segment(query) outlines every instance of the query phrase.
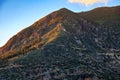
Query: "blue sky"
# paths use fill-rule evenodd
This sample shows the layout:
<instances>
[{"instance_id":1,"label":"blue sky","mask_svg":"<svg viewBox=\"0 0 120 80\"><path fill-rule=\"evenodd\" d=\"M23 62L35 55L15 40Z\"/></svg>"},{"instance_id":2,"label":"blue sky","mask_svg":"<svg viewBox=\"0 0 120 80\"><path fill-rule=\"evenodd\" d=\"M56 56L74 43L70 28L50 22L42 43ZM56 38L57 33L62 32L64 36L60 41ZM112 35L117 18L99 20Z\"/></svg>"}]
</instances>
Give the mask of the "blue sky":
<instances>
[{"instance_id":1,"label":"blue sky","mask_svg":"<svg viewBox=\"0 0 120 80\"><path fill-rule=\"evenodd\" d=\"M78 12L85 11L93 9L97 7L108 6L115 6L120 5L120 0L0 0L0 46L2 46L14 35L23 29L29 26L35 22L36 21L50 13L56 10L60 10L59 9L64 7L69 9L75 12ZM87 2L90 1L92 2Z\"/></svg>"}]
</instances>

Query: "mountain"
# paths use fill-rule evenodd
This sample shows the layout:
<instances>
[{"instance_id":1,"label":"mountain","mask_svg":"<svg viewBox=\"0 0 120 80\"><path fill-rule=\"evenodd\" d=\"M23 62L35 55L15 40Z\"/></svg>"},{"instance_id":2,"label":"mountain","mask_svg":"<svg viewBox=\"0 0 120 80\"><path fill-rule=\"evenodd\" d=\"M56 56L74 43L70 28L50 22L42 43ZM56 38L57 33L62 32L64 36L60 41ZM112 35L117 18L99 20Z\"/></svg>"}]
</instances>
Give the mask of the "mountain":
<instances>
[{"instance_id":1,"label":"mountain","mask_svg":"<svg viewBox=\"0 0 120 80\"><path fill-rule=\"evenodd\" d=\"M105 24L110 22L114 23L115 21L115 23L120 21L117 21L120 19L119 14L120 16L120 11L117 10L120 10L120 6L115 6L117 7L103 7L97 8L87 12L81 12L79 15L83 18L87 20L89 20L96 23L100 24L104 24L105 26Z\"/></svg>"},{"instance_id":2,"label":"mountain","mask_svg":"<svg viewBox=\"0 0 120 80\"><path fill-rule=\"evenodd\" d=\"M119 80L120 78L120 56L119 58L120 52L120 6L115 6L117 7L102 7L94 9L90 11L78 13L75 13L67 9L63 8L48 15L44 17L25 29L21 31L10 39L8 41L4 46L0 48L0 79L3 80L37 80L65 80L63 79L70 80Z\"/></svg>"}]
</instances>

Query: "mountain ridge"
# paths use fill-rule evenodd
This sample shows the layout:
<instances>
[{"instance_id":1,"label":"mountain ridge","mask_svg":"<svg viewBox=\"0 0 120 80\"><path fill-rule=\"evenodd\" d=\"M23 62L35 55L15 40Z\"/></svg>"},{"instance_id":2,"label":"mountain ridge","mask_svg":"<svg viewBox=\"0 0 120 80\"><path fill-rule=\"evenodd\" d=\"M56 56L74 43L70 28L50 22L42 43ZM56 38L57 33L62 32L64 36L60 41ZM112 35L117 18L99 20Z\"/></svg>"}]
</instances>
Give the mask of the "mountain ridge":
<instances>
[{"instance_id":1,"label":"mountain ridge","mask_svg":"<svg viewBox=\"0 0 120 80\"><path fill-rule=\"evenodd\" d=\"M59 9L59 10L52 13L56 13L56 12L58 13L61 12L61 13L70 12L75 13L65 8ZM30 26L35 25L35 26L38 26L36 24L42 22L42 20L44 20L45 17L41 18L40 20L34 23ZM90 11L95 11L96 9L102 9L102 8L106 8L107 9L111 8L111 7L99 7L99 8L94 9ZM82 15L82 13L84 13L84 12L76 13L76 14L81 14ZM119 6L112 7L113 8L117 7L117 8L120 8ZM7 43L4 46L0 47L0 49L6 45ZM50 14L48 14L48 17L49 15L52 14L51 12ZM17 34L19 34L19 32ZM116 11L119 12L119 11ZM120 13L117 13L120 14ZM87 11L85 13L86 13ZM98 10L97 10L98 11ZM89 12L89 11L88 11ZM47 16L46 16L47 17ZM26 28L27 29L27 28ZM23 30L22 31L23 31ZM21 31L20 31L21 32Z\"/></svg>"}]
</instances>

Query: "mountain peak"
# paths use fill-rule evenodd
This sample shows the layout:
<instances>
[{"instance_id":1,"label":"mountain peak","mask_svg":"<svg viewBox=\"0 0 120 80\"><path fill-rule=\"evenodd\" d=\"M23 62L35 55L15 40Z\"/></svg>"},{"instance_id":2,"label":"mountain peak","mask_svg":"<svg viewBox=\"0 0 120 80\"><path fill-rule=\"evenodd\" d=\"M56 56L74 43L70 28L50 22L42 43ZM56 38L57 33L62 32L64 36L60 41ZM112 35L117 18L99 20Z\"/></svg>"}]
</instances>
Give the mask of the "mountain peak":
<instances>
[{"instance_id":1,"label":"mountain peak","mask_svg":"<svg viewBox=\"0 0 120 80\"><path fill-rule=\"evenodd\" d=\"M72 11L66 8L62 8L57 11L61 12L72 12Z\"/></svg>"},{"instance_id":2,"label":"mountain peak","mask_svg":"<svg viewBox=\"0 0 120 80\"><path fill-rule=\"evenodd\" d=\"M70 11L66 8L61 8L60 11Z\"/></svg>"}]
</instances>

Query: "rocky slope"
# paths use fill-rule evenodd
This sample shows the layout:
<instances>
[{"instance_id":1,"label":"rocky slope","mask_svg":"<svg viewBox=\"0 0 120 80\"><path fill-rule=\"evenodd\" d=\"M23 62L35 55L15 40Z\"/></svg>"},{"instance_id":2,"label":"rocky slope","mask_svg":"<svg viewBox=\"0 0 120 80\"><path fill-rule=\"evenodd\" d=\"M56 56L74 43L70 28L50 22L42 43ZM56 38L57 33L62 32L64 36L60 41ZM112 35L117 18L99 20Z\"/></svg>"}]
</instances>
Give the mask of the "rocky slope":
<instances>
[{"instance_id":1,"label":"rocky slope","mask_svg":"<svg viewBox=\"0 0 120 80\"><path fill-rule=\"evenodd\" d=\"M120 6L115 6L117 7L109 7L97 8L93 10L86 12L79 13L75 13L71 11L64 8L54 12L39 20L29 27L23 30L11 38L6 44L6 45L1 48L0 49L0 79L5 80L17 80L15 79L22 80L20 79L27 80L65 80L63 79L72 80L83 80L87 79L98 80L119 80L120 78L120 67L119 69L120 63L120 24Z\"/></svg>"}]
</instances>

